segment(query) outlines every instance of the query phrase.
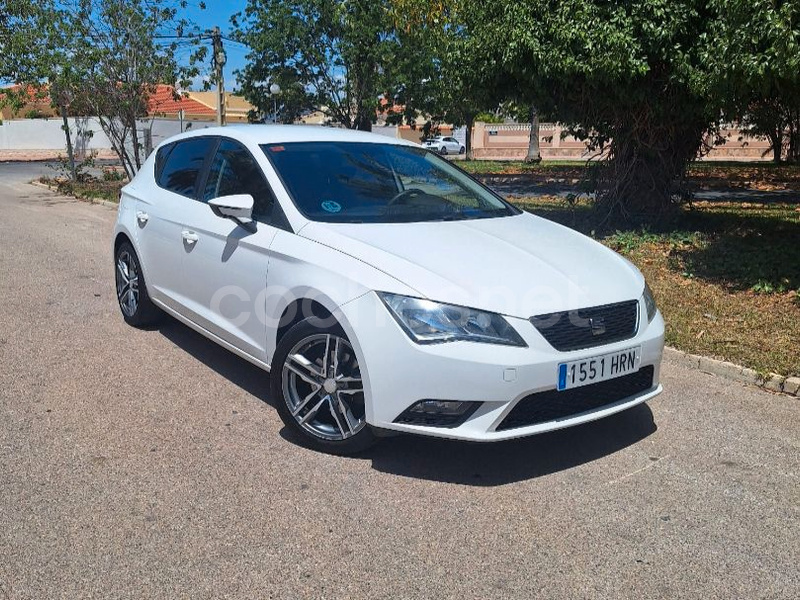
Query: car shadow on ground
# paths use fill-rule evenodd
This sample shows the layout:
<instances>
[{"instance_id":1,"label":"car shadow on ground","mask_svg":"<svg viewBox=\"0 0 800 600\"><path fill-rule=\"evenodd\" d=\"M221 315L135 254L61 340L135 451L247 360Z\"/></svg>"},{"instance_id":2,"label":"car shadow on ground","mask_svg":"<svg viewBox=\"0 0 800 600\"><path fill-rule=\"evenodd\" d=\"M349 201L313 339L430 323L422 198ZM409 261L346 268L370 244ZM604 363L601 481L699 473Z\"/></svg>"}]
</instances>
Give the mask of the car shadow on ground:
<instances>
[{"instance_id":1,"label":"car shadow on ground","mask_svg":"<svg viewBox=\"0 0 800 600\"><path fill-rule=\"evenodd\" d=\"M376 471L405 477L475 486L496 486L539 477L598 460L643 440L657 430L650 407L643 404L599 421L522 439L495 443L474 443L407 435L390 437L351 460L369 460ZM156 329L173 343L245 391L274 408L274 403L269 394L269 374L226 350L174 319L166 318ZM284 426L279 435L289 442L302 445L302 439Z\"/></svg>"},{"instance_id":2,"label":"car shadow on ground","mask_svg":"<svg viewBox=\"0 0 800 600\"><path fill-rule=\"evenodd\" d=\"M241 358L198 333L189 327L169 316L165 316L155 329L174 344L204 364L248 393L273 407L275 406L269 395L269 374L262 369Z\"/></svg>"},{"instance_id":3,"label":"car shadow on ground","mask_svg":"<svg viewBox=\"0 0 800 600\"><path fill-rule=\"evenodd\" d=\"M475 443L411 436L400 436L384 440L365 455L376 470L407 477L476 486L496 486L539 477L588 463L614 453L646 438L657 430L651 410L645 403L623 412L592 423L511 441L488 443Z\"/></svg>"}]
</instances>

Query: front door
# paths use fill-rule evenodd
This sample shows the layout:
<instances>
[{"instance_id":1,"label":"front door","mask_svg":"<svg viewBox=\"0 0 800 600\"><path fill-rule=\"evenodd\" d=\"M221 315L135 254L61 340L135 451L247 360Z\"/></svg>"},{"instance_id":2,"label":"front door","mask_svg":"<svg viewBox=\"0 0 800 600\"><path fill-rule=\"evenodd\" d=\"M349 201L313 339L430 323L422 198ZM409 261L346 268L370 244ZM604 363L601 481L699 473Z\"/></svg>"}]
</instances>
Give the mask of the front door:
<instances>
[{"instance_id":1,"label":"front door","mask_svg":"<svg viewBox=\"0 0 800 600\"><path fill-rule=\"evenodd\" d=\"M184 254L182 286L182 296L188 300L189 317L210 332L256 358L265 360L266 326L264 311L270 246L278 230L272 223L275 199L260 167L247 149L236 141L224 138L219 143L209 168L207 177L195 203L185 213L183 219L186 232L194 240ZM231 220L215 216L207 204L210 199L233 194L249 194L254 198L253 222L251 227L242 226Z\"/></svg>"}]
</instances>

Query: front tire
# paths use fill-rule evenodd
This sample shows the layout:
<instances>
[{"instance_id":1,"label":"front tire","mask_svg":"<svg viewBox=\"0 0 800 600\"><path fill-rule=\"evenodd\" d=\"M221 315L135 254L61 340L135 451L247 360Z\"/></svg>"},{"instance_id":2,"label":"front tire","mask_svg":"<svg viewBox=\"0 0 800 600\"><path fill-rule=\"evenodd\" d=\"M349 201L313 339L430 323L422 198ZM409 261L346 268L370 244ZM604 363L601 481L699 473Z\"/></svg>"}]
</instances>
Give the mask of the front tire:
<instances>
[{"instance_id":1,"label":"front tire","mask_svg":"<svg viewBox=\"0 0 800 600\"><path fill-rule=\"evenodd\" d=\"M447 149L445 146L442 146L440 150L440 154L443 156L447 155L448 154Z\"/></svg>"},{"instance_id":2,"label":"front tire","mask_svg":"<svg viewBox=\"0 0 800 600\"><path fill-rule=\"evenodd\" d=\"M459 151L459 154L462 155L466 153L466 148L463 146L462 145Z\"/></svg>"},{"instance_id":3,"label":"front tire","mask_svg":"<svg viewBox=\"0 0 800 600\"><path fill-rule=\"evenodd\" d=\"M283 422L311 448L332 454L347 455L359 453L374 444L376 439L366 421L364 392L359 365L352 346L340 326L315 317L310 317L293 326L280 340L272 363L271 376L271 393Z\"/></svg>"},{"instance_id":4,"label":"front tire","mask_svg":"<svg viewBox=\"0 0 800 600\"><path fill-rule=\"evenodd\" d=\"M119 245L115 254L115 275L118 303L124 319L129 325L140 328L150 325L158 321L162 313L152 302L148 294L144 277L138 257L130 242L126 241Z\"/></svg>"}]
</instances>

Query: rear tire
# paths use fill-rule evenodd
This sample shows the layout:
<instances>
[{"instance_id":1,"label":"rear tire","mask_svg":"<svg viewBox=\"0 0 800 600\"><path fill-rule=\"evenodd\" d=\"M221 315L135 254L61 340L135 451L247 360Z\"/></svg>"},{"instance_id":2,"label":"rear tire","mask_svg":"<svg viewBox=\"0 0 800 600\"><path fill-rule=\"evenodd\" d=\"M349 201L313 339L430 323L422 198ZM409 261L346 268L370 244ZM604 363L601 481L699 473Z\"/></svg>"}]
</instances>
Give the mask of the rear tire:
<instances>
[{"instance_id":1,"label":"rear tire","mask_svg":"<svg viewBox=\"0 0 800 600\"><path fill-rule=\"evenodd\" d=\"M152 302L147 291L146 284L139 259L133 247L130 242L126 241L119 245L115 254L115 275L118 303L124 319L129 325L139 328L154 324L161 317L162 313Z\"/></svg>"},{"instance_id":2,"label":"rear tire","mask_svg":"<svg viewBox=\"0 0 800 600\"><path fill-rule=\"evenodd\" d=\"M293 326L279 341L273 361L270 377L271 393L279 414L286 426L297 434L305 445L319 451L341 455L352 455L363 451L375 443L376 438L366 421L363 387L360 370L355 354L346 335L339 325L316 317L310 317Z\"/></svg>"},{"instance_id":3,"label":"rear tire","mask_svg":"<svg viewBox=\"0 0 800 600\"><path fill-rule=\"evenodd\" d=\"M463 146L462 145L458 153L462 155L466 153L466 148Z\"/></svg>"}]
</instances>

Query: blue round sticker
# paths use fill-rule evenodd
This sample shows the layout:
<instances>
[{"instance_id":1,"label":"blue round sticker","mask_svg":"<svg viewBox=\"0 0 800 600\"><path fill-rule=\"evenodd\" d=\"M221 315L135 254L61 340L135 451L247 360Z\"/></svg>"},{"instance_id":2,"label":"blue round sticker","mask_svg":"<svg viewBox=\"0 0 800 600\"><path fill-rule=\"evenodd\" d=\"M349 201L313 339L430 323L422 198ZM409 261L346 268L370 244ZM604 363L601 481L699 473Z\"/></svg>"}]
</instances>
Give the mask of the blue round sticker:
<instances>
[{"instance_id":1,"label":"blue round sticker","mask_svg":"<svg viewBox=\"0 0 800 600\"><path fill-rule=\"evenodd\" d=\"M340 204L336 201L326 200L321 203L322 209L330 213L336 213L340 212L342 208Z\"/></svg>"}]
</instances>

